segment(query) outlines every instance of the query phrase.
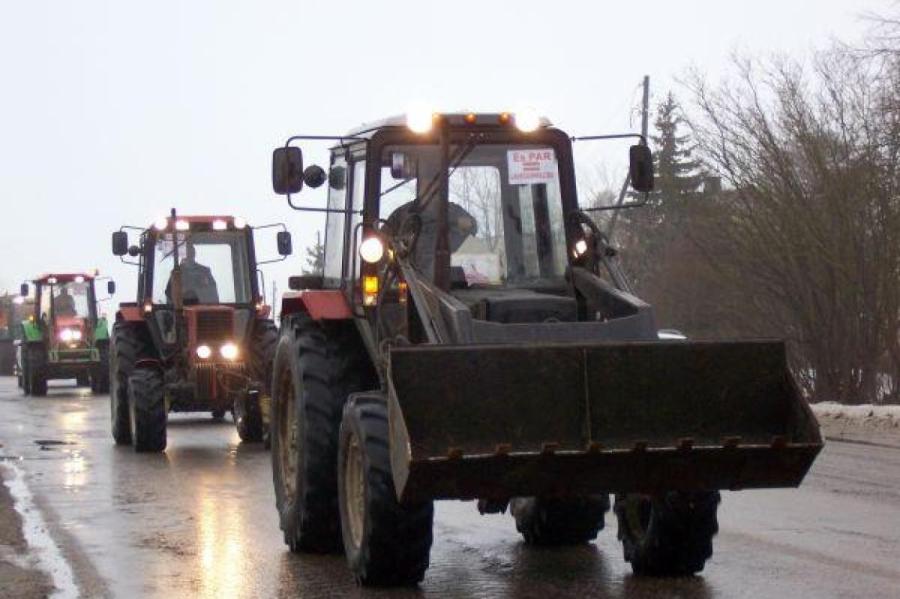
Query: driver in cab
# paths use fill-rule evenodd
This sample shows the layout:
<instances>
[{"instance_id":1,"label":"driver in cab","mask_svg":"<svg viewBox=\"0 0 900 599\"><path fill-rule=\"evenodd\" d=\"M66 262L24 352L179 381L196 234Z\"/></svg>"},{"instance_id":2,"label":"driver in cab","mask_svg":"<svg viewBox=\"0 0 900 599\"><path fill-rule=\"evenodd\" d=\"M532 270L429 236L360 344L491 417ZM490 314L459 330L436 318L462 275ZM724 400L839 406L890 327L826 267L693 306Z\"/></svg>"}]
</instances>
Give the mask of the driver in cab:
<instances>
[{"instance_id":1,"label":"driver in cab","mask_svg":"<svg viewBox=\"0 0 900 599\"><path fill-rule=\"evenodd\" d=\"M196 250L193 244L188 242L186 246L186 256L180 263L182 288L182 296L186 303L213 304L219 303L219 299L216 282L209 268L196 261ZM166 298L172 304L171 291L173 271L166 287Z\"/></svg>"}]
</instances>

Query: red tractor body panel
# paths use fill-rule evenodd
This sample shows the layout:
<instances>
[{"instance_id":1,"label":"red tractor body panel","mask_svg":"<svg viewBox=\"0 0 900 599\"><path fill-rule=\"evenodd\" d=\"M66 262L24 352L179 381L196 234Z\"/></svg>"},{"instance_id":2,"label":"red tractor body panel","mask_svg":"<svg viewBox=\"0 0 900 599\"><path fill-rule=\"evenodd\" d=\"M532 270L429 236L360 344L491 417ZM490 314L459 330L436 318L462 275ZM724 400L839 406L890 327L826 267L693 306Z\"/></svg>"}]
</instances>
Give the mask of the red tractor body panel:
<instances>
[{"instance_id":1,"label":"red tractor body panel","mask_svg":"<svg viewBox=\"0 0 900 599\"><path fill-rule=\"evenodd\" d=\"M139 306L133 305L121 305L116 315L116 321L138 322L143 320L142 310Z\"/></svg>"},{"instance_id":2,"label":"red tractor body panel","mask_svg":"<svg viewBox=\"0 0 900 599\"><path fill-rule=\"evenodd\" d=\"M352 318L353 314L350 306L342 290L302 290L283 293L282 299L282 317L299 312L306 312L314 320L346 320Z\"/></svg>"}]
</instances>

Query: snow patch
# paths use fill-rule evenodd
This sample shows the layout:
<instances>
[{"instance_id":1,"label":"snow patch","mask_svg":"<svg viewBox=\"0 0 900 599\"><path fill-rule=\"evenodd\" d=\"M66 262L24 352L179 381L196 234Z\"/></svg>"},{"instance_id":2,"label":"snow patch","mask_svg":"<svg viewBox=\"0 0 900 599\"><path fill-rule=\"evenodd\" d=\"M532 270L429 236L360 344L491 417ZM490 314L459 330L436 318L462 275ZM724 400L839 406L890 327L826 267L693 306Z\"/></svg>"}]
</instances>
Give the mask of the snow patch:
<instances>
[{"instance_id":1,"label":"snow patch","mask_svg":"<svg viewBox=\"0 0 900 599\"><path fill-rule=\"evenodd\" d=\"M4 477L4 481L14 501L14 507L21 517L23 524L23 534L28 545L29 551L33 552L40 569L48 574L56 588L51 596L60 599L78 598L79 594L72 569L64 558L60 549L50 535L43 518L34 503L32 495L25 482L22 470L13 463L9 462L2 465L10 476Z\"/></svg>"},{"instance_id":2,"label":"snow patch","mask_svg":"<svg viewBox=\"0 0 900 599\"><path fill-rule=\"evenodd\" d=\"M871 404L853 405L845 405L834 402L821 402L810 405L817 416L836 419L859 420L868 420L872 419L881 420L892 420L896 422L900 422L900 405L875 405Z\"/></svg>"}]
</instances>

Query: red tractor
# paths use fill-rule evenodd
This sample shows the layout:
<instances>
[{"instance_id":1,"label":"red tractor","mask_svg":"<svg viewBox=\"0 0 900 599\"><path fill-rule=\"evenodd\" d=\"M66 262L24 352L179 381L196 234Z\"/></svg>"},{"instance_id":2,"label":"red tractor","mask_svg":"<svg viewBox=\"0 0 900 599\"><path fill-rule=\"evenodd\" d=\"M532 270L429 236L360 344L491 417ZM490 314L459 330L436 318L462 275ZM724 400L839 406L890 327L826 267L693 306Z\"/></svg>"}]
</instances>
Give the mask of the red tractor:
<instances>
[{"instance_id":1,"label":"red tractor","mask_svg":"<svg viewBox=\"0 0 900 599\"><path fill-rule=\"evenodd\" d=\"M114 323L110 353L111 409L112 436L117 444L132 444L138 452L157 452L165 450L167 417L169 410L186 412L209 411L218 420L230 409L242 441L263 441L266 432L271 364L278 334L265 301L255 252L253 230L242 219L228 216L177 216L174 209L170 217L160 219L148 228L124 227L112 235L112 252L126 262L139 267L137 301L121 304ZM280 260L291 253L291 235L284 229L277 235ZM138 245L129 245L126 229L136 229L141 232Z\"/></svg>"}]
</instances>

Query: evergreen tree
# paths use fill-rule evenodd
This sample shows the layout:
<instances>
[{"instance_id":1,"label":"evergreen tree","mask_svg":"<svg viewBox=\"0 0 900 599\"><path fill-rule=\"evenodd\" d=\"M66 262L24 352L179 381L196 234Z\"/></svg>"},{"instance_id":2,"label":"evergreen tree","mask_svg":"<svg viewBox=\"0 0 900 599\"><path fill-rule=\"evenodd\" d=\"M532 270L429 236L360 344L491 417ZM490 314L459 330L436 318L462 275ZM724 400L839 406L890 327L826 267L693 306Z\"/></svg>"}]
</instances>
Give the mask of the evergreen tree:
<instances>
[{"instance_id":1,"label":"evergreen tree","mask_svg":"<svg viewBox=\"0 0 900 599\"><path fill-rule=\"evenodd\" d=\"M308 275L321 275L324 271L324 261L325 249L323 244L321 243L320 232L317 231L315 244L306 248L306 258L307 266L302 269L303 274Z\"/></svg>"},{"instance_id":2,"label":"evergreen tree","mask_svg":"<svg viewBox=\"0 0 900 599\"><path fill-rule=\"evenodd\" d=\"M702 167L693 157L693 144L689 135L681 132L686 126L677 100L670 91L657 107L649 144L654 152L654 189L649 195L647 205L622 214L624 227L620 238L625 258L625 265L640 296L656 306L659 325L696 330L694 320L686 311L689 297L693 301L693 289L683 289L686 265L695 261L694 250L687 237L692 214L697 212L703 182ZM634 194L634 200L643 200L643 194Z\"/></svg>"}]
</instances>

